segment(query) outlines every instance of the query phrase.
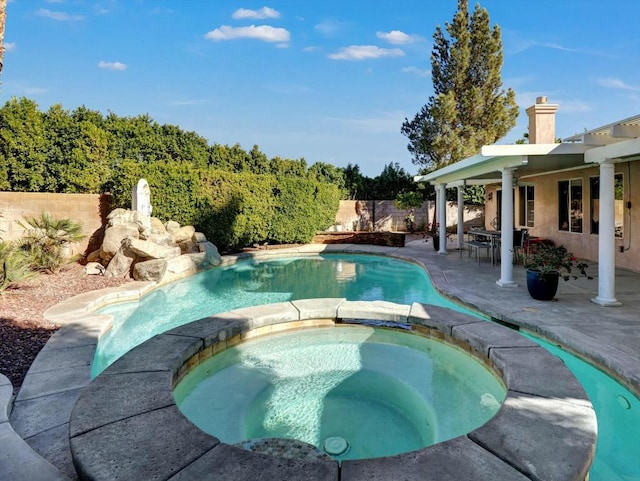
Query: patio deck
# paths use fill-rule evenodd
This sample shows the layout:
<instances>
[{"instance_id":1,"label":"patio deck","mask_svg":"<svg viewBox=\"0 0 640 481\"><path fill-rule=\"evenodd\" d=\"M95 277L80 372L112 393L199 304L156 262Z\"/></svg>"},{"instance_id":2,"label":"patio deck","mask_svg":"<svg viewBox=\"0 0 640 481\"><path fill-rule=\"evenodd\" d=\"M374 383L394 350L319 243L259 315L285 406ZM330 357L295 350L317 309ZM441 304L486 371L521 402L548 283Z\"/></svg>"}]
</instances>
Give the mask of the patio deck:
<instances>
[{"instance_id":1,"label":"patio deck","mask_svg":"<svg viewBox=\"0 0 640 481\"><path fill-rule=\"evenodd\" d=\"M604 308L589 301L597 293L597 281L582 279L561 283L556 302L537 301L530 298L526 290L525 271L521 266L514 266L514 279L519 286L512 288L502 288L495 283L500 278L500 269L484 258L478 267L477 261L450 248L449 255L440 255L434 251L432 245L417 237L403 248L345 245L305 246L292 252L335 252L374 253L417 261L426 267L435 286L443 293L483 312L497 320L526 328L589 359L614 375L638 395L640 390L640 274L618 270L616 294L623 306ZM13 462L23 462L25 469L34 457L35 451L25 451L28 444L52 464L50 474L35 478L26 473L22 479L72 479L76 473L70 462L68 450L68 425L71 408L88 381L71 376L68 389L62 390L40 385L49 383L54 371L42 372L42 365L29 374L11 414L11 423L0 417L0 439L3 445L10 441L12 429L25 438L26 443L16 446L22 455L11 452ZM50 348L71 351L91 359L91 351L57 339L59 344ZM70 332L71 336L81 339L97 335L99 319L95 319L86 333ZM70 370L85 378L88 374L87 363L82 360L64 373L69 377ZM0 377L0 412L11 397L5 394L10 391ZM66 403L67 409L57 409L50 404L54 400ZM0 479L6 461L4 453L0 461ZM287 254L287 250L275 250L269 253L277 256ZM85 308L91 302L83 298L78 308ZM588 271L597 277L597 265L592 265ZM34 411L38 406L48 408L43 410ZM39 462L49 464L42 457ZM449 246L456 245L450 239Z\"/></svg>"},{"instance_id":2,"label":"patio deck","mask_svg":"<svg viewBox=\"0 0 640 481\"><path fill-rule=\"evenodd\" d=\"M591 262L587 272L595 279L579 278L560 282L556 301L536 301L529 296L526 285L526 270L520 265L514 265L513 276L517 288L502 288L495 283L501 277L499 264L492 267L489 259L482 258L479 266L473 257L459 256L458 251L451 247L446 255L438 255L431 245L415 239L408 242L401 255L416 260L425 265L435 286L443 293L481 311L495 319L525 328L588 359L617 378L640 398L640 274L616 268L616 295L623 305L618 307L602 307L590 301L597 295L598 283L598 265ZM455 241L450 239L447 245L456 246Z\"/></svg>"}]
</instances>

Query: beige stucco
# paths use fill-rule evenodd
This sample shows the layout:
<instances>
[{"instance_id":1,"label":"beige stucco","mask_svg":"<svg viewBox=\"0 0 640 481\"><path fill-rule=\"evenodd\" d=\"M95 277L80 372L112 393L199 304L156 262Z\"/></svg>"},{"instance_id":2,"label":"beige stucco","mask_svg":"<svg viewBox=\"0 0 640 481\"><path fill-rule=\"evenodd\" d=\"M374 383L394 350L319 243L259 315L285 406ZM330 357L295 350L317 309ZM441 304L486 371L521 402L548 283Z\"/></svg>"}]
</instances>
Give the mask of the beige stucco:
<instances>
[{"instance_id":1,"label":"beige stucco","mask_svg":"<svg viewBox=\"0 0 640 481\"><path fill-rule=\"evenodd\" d=\"M534 209L535 223L534 227L528 227L531 236L550 239L557 244L561 244L580 258L598 261L598 235L590 234L590 216L598 214L591 211L589 178L599 176L599 167L596 166L527 178L520 181L535 187L535 200ZM616 210L618 214L622 213L623 223L623 237L615 239L616 249L616 266L640 272L640 248L636 248L640 234L640 189L634 188L640 178L640 161L615 164L615 172L623 175L624 199L616 202ZM582 178L583 192L583 233L572 233L558 230L558 181ZM501 190L501 186L497 184L487 185L486 218L486 227L491 228L490 222L497 216L497 190ZM514 199L515 228L528 228L519 223L519 210L521 201L517 189ZM631 209L624 208L627 200L631 202ZM621 254L620 250L621 245L625 250Z\"/></svg>"}]
</instances>

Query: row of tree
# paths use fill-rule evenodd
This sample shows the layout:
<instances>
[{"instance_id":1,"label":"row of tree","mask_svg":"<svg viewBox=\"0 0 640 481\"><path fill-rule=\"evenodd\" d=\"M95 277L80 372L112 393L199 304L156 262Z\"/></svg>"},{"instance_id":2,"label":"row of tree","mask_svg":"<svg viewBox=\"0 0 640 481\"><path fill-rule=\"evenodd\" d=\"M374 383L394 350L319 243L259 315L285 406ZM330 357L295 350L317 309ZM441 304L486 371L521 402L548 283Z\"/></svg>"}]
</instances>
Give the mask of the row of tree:
<instances>
[{"instance_id":1,"label":"row of tree","mask_svg":"<svg viewBox=\"0 0 640 481\"><path fill-rule=\"evenodd\" d=\"M82 106L70 111L57 104L42 112L34 101L26 98L12 98L0 108L0 190L11 191L82 193L94 193L113 190L114 177L122 163L135 163L152 170L156 164L168 162L187 165L197 169L207 166L234 173L271 174L282 177L309 178L337 185L343 198L360 199L394 199L398 193L416 188L411 176L396 163L389 163L378 177L370 178L362 174L358 166L349 164L345 169L321 161L308 166L304 159L268 158L256 145L248 152L238 144L232 146L216 144L209 145L206 139L194 132L185 131L174 125L160 125L147 115L124 117L111 113L106 115Z\"/></svg>"}]
</instances>

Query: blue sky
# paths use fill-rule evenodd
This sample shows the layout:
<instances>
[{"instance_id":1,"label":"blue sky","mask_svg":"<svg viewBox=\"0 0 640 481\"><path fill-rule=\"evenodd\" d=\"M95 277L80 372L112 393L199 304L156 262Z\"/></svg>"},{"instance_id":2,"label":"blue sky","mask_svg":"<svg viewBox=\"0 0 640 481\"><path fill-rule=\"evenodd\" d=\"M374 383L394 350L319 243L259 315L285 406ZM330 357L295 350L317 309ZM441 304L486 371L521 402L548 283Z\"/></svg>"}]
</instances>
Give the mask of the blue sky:
<instances>
[{"instance_id":1,"label":"blue sky","mask_svg":"<svg viewBox=\"0 0 640 481\"><path fill-rule=\"evenodd\" d=\"M319 160L337 165L358 164L365 175L377 176L388 162L397 162L410 173L416 173L400 129L405 117L412 118L432 92L429 58L435 26L451 20L456 10L456 0L175 0L10 0L7 10L6 49L0 100L24 96L35 100L43 111L56 102L71 110L79 105L124 116L147 113L160 123L171 123L199 133L213 143L242 145L247 151L256 143L269 157L305 158L309 165ZM640 4L637 0L487 0L480 2L501 29L505 55L502 73L504 86L514 88L521 111L517 125L500 143L514 142L527 130L525 110L542 94L558 105L557 136L564 137L640 113L640 35L638 31Z\"/></svg>"}]
</instances>

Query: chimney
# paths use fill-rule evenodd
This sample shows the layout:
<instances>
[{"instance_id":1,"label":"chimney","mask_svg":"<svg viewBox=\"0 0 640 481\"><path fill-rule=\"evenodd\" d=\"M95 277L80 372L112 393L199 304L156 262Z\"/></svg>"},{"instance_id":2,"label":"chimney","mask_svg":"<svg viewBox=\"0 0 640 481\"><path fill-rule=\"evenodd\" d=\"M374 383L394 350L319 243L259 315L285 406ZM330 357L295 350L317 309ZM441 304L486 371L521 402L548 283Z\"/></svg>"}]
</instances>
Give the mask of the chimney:
<instances>
[{"instance_id":1,"label":"chimney","mask_svg":"<svg viewBox=\"0 0 640 481\"><path fill-rule=\"evenodd\" d=\"M547 104L547 96L541 96L536 98L536 104L526 109L526 112L529 118L529 144L549 144L556 143L555 130L555 113L558 107L558 104Z\"/></svg>"}]
</instances>

